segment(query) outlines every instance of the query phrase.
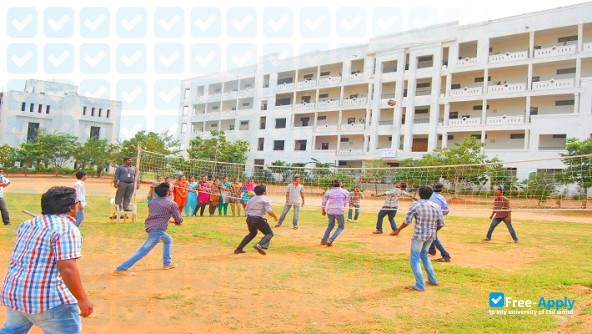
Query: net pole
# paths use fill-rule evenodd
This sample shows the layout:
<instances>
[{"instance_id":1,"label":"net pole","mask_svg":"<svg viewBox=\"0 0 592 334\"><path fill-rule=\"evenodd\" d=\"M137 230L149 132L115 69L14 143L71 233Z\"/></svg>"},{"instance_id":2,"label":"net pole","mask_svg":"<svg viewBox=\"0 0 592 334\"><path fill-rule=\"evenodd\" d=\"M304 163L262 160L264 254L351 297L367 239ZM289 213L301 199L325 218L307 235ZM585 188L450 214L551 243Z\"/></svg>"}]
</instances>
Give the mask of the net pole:
<instances>
[{"instance_id":1,"label":"net pole","mask_svg":"<svg viewBox=\"0 0 592 334\"><path fill-rule=\"evenodd\" d=\"M138 143L136 148L137 152L136 159L136 164L134 181L133 186L133 196L132 198L134 207L134 211L132 217L132 221L135 222L137 213L137 200L138 180L140 167L141 159L141 151L140 144Z\"/></svg>"}]
</instances>

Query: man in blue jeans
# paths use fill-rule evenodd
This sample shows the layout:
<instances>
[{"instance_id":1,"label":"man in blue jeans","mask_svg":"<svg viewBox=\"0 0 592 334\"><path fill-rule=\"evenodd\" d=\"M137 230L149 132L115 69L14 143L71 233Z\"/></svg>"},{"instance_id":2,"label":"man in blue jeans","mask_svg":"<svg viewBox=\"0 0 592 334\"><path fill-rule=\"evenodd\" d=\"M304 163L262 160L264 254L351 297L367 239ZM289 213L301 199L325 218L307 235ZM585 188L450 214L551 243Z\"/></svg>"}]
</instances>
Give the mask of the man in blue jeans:
<instances>
[{"instance_id":1,"label":"man in blue jeans","mask_svg":"<svg viewBox=\"0 0 592 334\"><path fill-rule=\"evenodd\" d=\"M0 332L2 334L17 334L27 333L34 324L46 334L81 334L81 317L88 317L93 311L93 307L84 290L76 260L81 257L82 238L78 228L74 225L75 217L80 206L74 188L64 187L53 187L41 196L42 215L33 218L22 223L18 228L15 246L9 262L9 267L0 294L0 303L6 306L6 321Z\"/></svg>"},{"instance_id":2,"label":"man in blue jeans","mask_svg":"<svg viewBox=\"0 0 592 334\"><path fill-rule=\"evenodd\" d=\"M145 222L145 226L148 237L144 245L131 257L122 264L114 271L114 275L127 276L135 275L136 274L127 270L145 256L162 240L164 244L163 253L163 270L174 269L176 265L171 262L171 253L172 239L166 232L169 223L169 219L173 216L175 225L180 225L183 220L176 203L167 196L170 195L170 186L166 183L162 183L154 189L157 196L153 199L149 205L149 213Z\"/></svg>"},{"instance_id":3,"label":"man in blue jeans","mask_svg":"<svg viewBox=\"0 0 592 334\"><path fill-rule=\"evenodd\" d=\"M381 194L371 194L372 197L385 197L382 207L378 213L376 229L372 234L382 234L383 230L382 226L384 217L387 216L391 227L392 231L394 231L389 234L394 236L394 232L397 228L394 218L397 212L398 208L399 197L404 196L408 197L414 200L417 199L410 194L406 191L407 185L402 182L395 185L392 189Z\"/></svg>"},{"instance_id":4,"label":"man in blue jeans","mask_svg":"<svg viewBox=\"0 0 592 334\"><path fill-rule=\"evenodd\" d=\"M429 200L435 203L439 206L441 210L443 215L446 216L449 212L449 207L445 198L441 194L443 188L443 184L438 183L433 186L433 193ZM438 233L436 233L436 237L429 249L428 253L432 256L436 254L436 248L441 252L442 257L436 260L436 262L450 262L451 257L447 250L446 250L441 242L438 237Z\"/></svg>"},{"instance_id":5,"label":"man in blue jeans","mask_svg":"<svg viewBox=\"0 0 592 334\"><path fill-rule=\"evenodd\" d=\"M338 180L332 180L332 188L326 191L322 199L322 216L328 215L328 226L321 241L321 245L326 245L330 247L338 236L344 229L345 213L345 206L348 205L350 193L341 187L341 182ZM330 235L334 227L337 220L338 227L332 236Z\"/></svg>"},{"instance_id":6,"label":"man in blue jeans","mask_svg":"<svg viewBox=\"0 0 592 334\"><path fill-rule=\"evenodd\" d=\"M400 231L412 223L413 218L415 218L415 229L411 244L410 257L410 265L416 280L415 285L405 287L405 289L417 291L424 291L425 287L420 262L420 258L428 277L428 284L434 286L438 286L439 284L434 273L431 262L428 256L428 249L436 236L436 232L444 226L444 217L439 206L429 200L433 192L431 187L423 186L419 188L420 200L411 204L410 208L404 222L394 233L395 237L399 235Z\"/></svg>"}]
</instances>

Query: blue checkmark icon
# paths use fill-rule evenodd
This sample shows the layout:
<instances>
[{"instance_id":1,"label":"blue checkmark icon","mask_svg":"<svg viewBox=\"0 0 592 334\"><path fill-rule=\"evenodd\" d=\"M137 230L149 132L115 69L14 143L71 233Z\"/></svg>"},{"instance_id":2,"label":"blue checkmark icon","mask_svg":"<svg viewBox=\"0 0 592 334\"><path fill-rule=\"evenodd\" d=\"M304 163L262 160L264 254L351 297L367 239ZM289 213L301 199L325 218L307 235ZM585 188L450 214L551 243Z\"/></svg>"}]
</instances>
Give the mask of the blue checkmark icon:
<instances>
[{"instance_id":1,"label":"blue checkmark icon","mask_svg":"<svg viewBox=\"0 0 592 334\"><path fill-rule=\"evenodd\" d=\"M505 297L503 292L491 292L489 295L489 306L492 307L496 308L500 308L504 306Z\"/></svg>"}]
</instances>

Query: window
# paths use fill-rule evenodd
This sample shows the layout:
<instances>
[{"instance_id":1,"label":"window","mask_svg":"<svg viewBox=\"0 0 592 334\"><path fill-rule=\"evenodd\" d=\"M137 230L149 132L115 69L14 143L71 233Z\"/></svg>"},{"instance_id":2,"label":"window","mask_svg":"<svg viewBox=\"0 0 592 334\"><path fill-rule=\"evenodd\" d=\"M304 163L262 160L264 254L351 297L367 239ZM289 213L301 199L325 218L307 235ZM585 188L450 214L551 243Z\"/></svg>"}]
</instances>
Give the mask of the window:
<instances>
[{"instance_id":1,"label":"window","mask_svg":"<svg viewBox=\"0 0 592 334\"><path fill-rule=\"evenodd\" d=\"M481 105L475 105L477 106L473 106L472 109L472 110L476 111L480 111L483 110L483 106ZM488 104L486 108L489 109L489 105Z\"/></svg>"},{"instance_id":2,"label":"window","mask_svg":"<svg viewBox=\"0 0 592 334\"><path fill-rule=\"evenodd\" d=\"M94 138L99 139L100 137L100 127L91 126L90 131L90 137L88 138Z\"/></svg>"},{"instance_id":3,"label":"window","mask_svg":"<svg viewBox=\"0 0 592 334\"><path fill-rule=\"evenodd\" d=\"M319 116L318 115L317 120L326 120L327 118L327 116Z\"/></svg>"},{"instance_id":4,"label":"window","mask_svg":"<svg viewBox=\"0 0 592 334\"><path fill-rule=\"evenodd\" d=\"M569 36L559 37L558 39L558 43L564 43L572 41L576 41L578 40L578 36L576 35L572 35L574 36Z\"/></svg>"},{"instance_id":5,"label":"window","mask_svg":"<svg viewBox=\"0 0 592 334\"><path fill-rule=\"evenodd\" d=\"M321 94L319 95L319 99L327 99L329 96L328 92L327 94Z\"/></svg>"},{"instance_id":6,"label":"window","mask_svg":"<svg viewBox=\"0 0 592 334\"><path fill-rule=\"evenodd\" d=\"M211 123L210 126L212 128L219 126L216 124L218 123Z\"/></svg>"},{"instance_id":7,"label":"window","mask_svg":"<svg viewBox=\"0 0 592 334\"><path fill-rule=\"evenodd\" d=\"M39 104L38 107L38 113L42 113L43 109L43 105L41 104Z\"/></svg>"},{"instance_id":8,"label":"window","mask_svg":"<svg viewBox=\"0 0 592 334\"><path fill-rule=\"evenodd\" d=\"M85 105L83 108L83 115L87 115L86 114L87 107Z\"/></svg>"},{"instance_id":9,"label":"window","mask_svg":"<svg viewBox=\"0 0 592 334\"><path fill-rule=\"evenodd\" d=\"M301 117L300 122L301 120L301 125L302 127L306 127L309 126L310 117Z\"/></svg>"},{"instance_id":10,"label":"window","mask_svg":"<svg viewBox=\"0 0 592 334\"><path fill-rule=\"evenodd\" d=\"M93 108L95 107L91 108L91 116L94 116L95 114L95 108Z\"/></svg>"},{"instance_id":11,"label":"window","mask_svg":"<svg viewBox=\"0 0 592 334\"><path fill-rule=\"evenodd\" d=\"M284 149L284 140L274 140L274 146L273 150L276 151L283 151Z\"/></svg>"},{"instance_id":12,"label":"window","mask_svg":"<svg viewBox=\"0 0 592 334\"><path fill-rule=\"evenodd\" d=\"M575 104L575 100L559 100L555 102L556 107L557 106L566 106L573 105Z\"/></svg>"},{"instance_id":13,"label":"window","mask_svg":"<svg viewBox=\"0 0 592 334\"><path fill-rule=\"evenodd\" d=\"M295 140L295 146L294 150L297 151L306 151L307 140Z\"/></svg>"},{"instance_id":14,"label":"window","mask_svg":"<svg viewBox=\"0 0 592 334\"><path fill-rule=\"evenodd\" d=\"M417 83L416 88L429 88L431 87L431 83L429 82L425 83Z\"/></svg>"},{"instance_id":15,"label":"window","mask_svg":"<svg viewBox=\"0 0 592 334\"><path fill-rule=\"evenodd\" d=\"M279 106L290 105L291 103L291 98L287 97L289 98L281 98L276 100L276 104L274 105Z\"/></svg>"},{"instance_id":16,"label":"window","mask_svg":"<svg viewBox=\"0 0 592 334\"><path fill-rule=\"evenodd\" d=\"M525 134L523 133L517 133L515 134L510 134L510 139L523 139L525 138Z\"/></svg>"},{"instance_id":17,"label":"window","mask_svg":"<svg viewBox=\"0 0 592 334\"><path fill-rule=\"evenodd\" d=\"M431 55L427 56L425 56L419 57L417 58L418 62L428 62L433 60L433 56Z\"/></svg>"},{"instance_id":18,"label":"window","mask_svg":"<svg viewBox=\"0 0 592 334\"><path fill-rule=\"evenodd\" d=\"M182 115L185 116L188 114L188 108L190 107L186 106L183 106L183 108Z\"/></svg>"},{"instance_id":19,"label":"window","mask_svg":"<svg viewBox=\"0 0 592 334\"><path fill-rule=\"evenodd\" d=\"M266 127L266 117L264 116L265 117L260 117L259 128L260 129L265 129Z\"/></svg>"},{"instance_id":20,"label":"window","mask_svg":"<svg viewBox=\"0 0 592 334\"><path fill-rule=\"evenodd\" d=\"M356 120L356 117L348 117L347 122L347 124L354 124Z\"/></svg>"},{"instance_id":21,"label":"window","mask_svg":"<svg viewBox=\"0 0 592 334\"><path fill-rule=\"evenodd\" d=\"M458 112L450 112L449 119L458 119Z\"/></svg>"},{"instance_id":22,"label":"window","mask_svg":"<svg viewBox=\"0 0 592 334\"><path fill-rule=\"evenodd\" d=\"M248 130L249 128L249 121L240 121L239 131L240 130Z\"/></svg>"},{"instance_id":23,"label":"window","mask_svg":"<svg viewBox=\"0 0 592 334\"><path fill-rule=\"evenodd\" d=\"M475 84L476 83L485 81L484 80L484 77L478 77L474 79ZM491 76L488 76L488 81L491 81Z\"/></svg>"},{"instance_id":24,"label":"window","mask_svg":"<svg viewBox=\"0 0 592 334\"><path fill-rule=\"evenodd\" d=\"M33 142L36 141L40 124L38 123L30 123L32 122L28 123L27 137L27 141L29 142Z\"/></svg>"},{"instance_id":25,"label":"window","mask_svg":"<svg viewBox=\"0 0 592 334\"><path fill-rule=\"evenodd\" d=\"M188 88L186 88L184 92L184 97L185 99L189 98L190 94L190 89Z\"/></svg>"},{"instance_id":26,"label":"window","mask_svg":"<svg viewBox=\"0 0 592 334\"><path fill-rule=\"evenodd\" d=\"M569 74L576 73L576 68L574 67L575 68L571 68L557 69L556 74L558 75L565 74Z\"/></svg>"},{"instance_id":27,"label":"window","mask_svg":"<svg viewBox=\"0 0 592 334\"><path fill-rule=\"evenodd\" d=\"M415 114L427 114L429 112L429 108L420 108L415 110Z\"/></svg>"},{"instance_id":28,"label":"window","mask_svg":"<svg viewBox=\"0 0 592 334\"><path fill-rule=\"evenodd\" d=\"M234 124L230 124L229 127L229 131L233 131L235 129L235 125Z\"/></svg>"},{"instance_id":29,"label":"window","mask_svg":"<svg viewBox=\"0 0 592 334\"><path fill-rule=\"evenodd\" d=\"M245 107L249 107L250 106L250 102L245 102L241 104L243 105L241 106Z\"/></svg>"},{"instance_id":30,"label":"window","mask_svg":"<svg viewBox=\"0 0 592 334\"><path fill-rule=\"evenodd\" d=\"M471 135L471 137L479 140L482 138L481 134L475 134Z\"/></svg>"},{"instance_id":31,"label":"window","mask_svg":"<svg viewBox=\"0 0 592 334\"><path fill-rule=\"evenodd\" d=\"M347 166L347 161L340 161L342 160L338 161L338 166Z\"/></svg>"},{"instance_id":32,"label":"window","mask_svg":"<svg viewBox=\"0 0 592 334\"><path fill-rule=\"evenodd\" d=\"M278 79L277 84L280 85L286 83L291 83L293 82L293 78L289 77L291 78L286 78Z\"/></svg>"},{"instance_id":33,"label":"window","mask_svg":"<svg viewBox=\"0 0 592 334\"><path fill-rule=\"evenodd\" d=\"M258 138L257 150L259 151L263 151L264 149L264 138Z\"/></svg>"},{"instance_id":34,"label":"window","mask_svg":"<svg viewBox=\"0 0 592 334\"><path fill-rule=\"evenodd\" d=\"M313 76L313 74L307 74L303 76L304 80L312 80Z\"/></svg>"},{"instance_id":35,"label":"window","mask_svg":"<svg viewBox=\"0 0 592 334\"><path fill-rule=\"evenodd\" d=\"M345 137L341 137L343 138L340 138L340 142L343 142L341 143L345 142L349 142L349 138Z\"/></svg>"},{"instance_id":36,"label":"window","mask_svg":"<svg viewBox=\"0 0 592 334\"><path fill-rule=\"evenodd\" d=\"M275 127L276 129L285 128L286 128L286 118L277 118L275 124L276 122Z\"/></svg>"},{"instance_id":37,"label":"window","mask_svg":"<svg viewBox=\"0 0 592 334\"><path fill-rule=\"evenodd\" d=\"M461 87L461 85L459 84L452 84L451 87L451 89L460 89Z\"/></svg>"},{"instance_id":38,"label":"window","mask_svg":"<svg viewBox=\"0 0 592 334\"><path fill-rule=\"evenodd\" d=\"M29 110L30 112L34 112L34 103L31 103L30 106Z\"/></svg>"},{"instance_id":39,"label":"window","mask_svg":"<svg viewBox=\"0 0 592 334\"><path fill-rule=\"evenodd\" d=\"M49 114L50 112L50 105L46 105L46 114Z\"/></svg>"},{"instance_id":40,"label":"window","mask_svg":"<svg viewBox=\"0 0 592 334\"><path fill-rule=\"evenodd\" d=\"M98 117L102 117L102 108L99 108L98 113Z\"/></svg>"},{"instance_id":41,"label":"window","mask_svg":"<svg viewBox=\"0 0 592 334\"><path fill-rule=\"evenodd\" d=\"M532 77L532 82L539 82L540 80L540 76L536 76Z\"/></svg>"},{"instance_id":42,"label":"window","mask_svg":"<svg viewBox=\"0 0 592 334\"><path fill-rule=\"evenodd\" d=\"M243 88L244 89L251 88L252 87L252 83L246 83Z\"/></svg>"},{"instance_id":43,"label":"window","mask_svg":"<svg viewBox=\"0 0 592 334\"><path fill-rule=\"evenodd\" d=\"M109 118L110 116L110 109L107 109L106 116L106 118Z\"/></svg>"},{"instance_id":44,"label":"window","mask_svg":"<svg viewBox=\"0 0 592 334\"><path fill-rule=\"evenodd\" d=\"M388 139L389 142L392 142L392 136L389 136Z\"/></svg>"},{"instance_id":45,"label":"window","mask_svg":"<svg viewBox=\"0 0 592 334\"><path fill-rule=\"evenodd\" d=\"M22 102L21 107L21 111L25 111L26 109L26 102Z\"/></svg>"},{"instance_id":46,"label":"window","mask_svg":"<svg viewBox=\"0 0 592 334\"><path fill-rule=\"evenodd\" d=\"M311 96L302 96L301 99L301 103L310 103L311 99Z\"/></svg>"},{"instance_id":47,"label":"window","mask_svg":"<svg viewBox=\"0 0 592 334\"><path fill-rule=\"evenodd\" d=\"M553 134L552 137L554 139L564 139L566 138L566 134Z\"/></svg>"},{"instance_id":48,"label":"window","mask_svg":"<svg viewBox=\"0 0 592 334\"><path fill-rule=\"evenodd\" d=\"M267 100L263 100L265 101L261 101L261 110L267 110Z\"/></svg>"},{"instance_id":49,"label":"window","mask_svg":"<svg viewBox=\"0 0 592 334\"><path fill-rule=\"evenodd\" d=\"M324 71L326 72L321 72L320 75L322 77L326 76L330 76L330 72L328 71Z\"/></svg>"},{"instance_id":50,"label":"window","mask_svg":"<svg viewBox=\"0 0 592 334\"><path fill-rule=\"evenodd\" d=\"M187 124L185 123L184 122L181 126L181 133L186 133L187 131Z\"/></svg>"},{"instance_id":51,"label":"window","mask_svg":"<svg viewBox=\"0 0 592 334\"><path fill-rule=\"evenodd\" d=\"M537 107L531 107L530 110L530 115L538 115L539 108Z\"/></svg>"},{"instance_id":52,"label":"window","mask_svg":"<svg viewBox=\"0 0 592 334\"><path fill-rule=\"evenodd\" d=\"M219 107L221 106L215 105L217 106L213 106L212 109L213 110L219 110Z\"/></svg>"},{"instance_id":53,"label":"window","mask_svg":"<svg viewBox=\"0 0 592 334\"><path fill-rule=\"evenodd\" d=\"M321 150L328 150L329 148L329 143L321 143Z\"/></svg>"}]
</instances>

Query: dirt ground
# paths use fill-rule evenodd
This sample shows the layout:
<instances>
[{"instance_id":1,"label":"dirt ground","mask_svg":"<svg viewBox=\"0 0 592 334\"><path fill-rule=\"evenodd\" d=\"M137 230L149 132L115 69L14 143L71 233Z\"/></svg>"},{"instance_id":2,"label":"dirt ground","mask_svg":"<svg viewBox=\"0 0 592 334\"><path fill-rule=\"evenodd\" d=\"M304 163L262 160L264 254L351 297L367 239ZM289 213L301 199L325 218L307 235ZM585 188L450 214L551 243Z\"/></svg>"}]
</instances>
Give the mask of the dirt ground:
<instances>
[{"instance_id":1,"label":"dirt ground","mask_svg":"<svg viewBox=\"0 0 592 334\"><path fill-rule=\"evenodd\" d=\"M95 307L95 313L84 321L84 333L304 333L344 333L349 331L326 326L345 322L366 328L375 328L377 318L394 319L403 311L444 316L453 310L472 306L452 303L450 296L436 292L441 300L427 295L412 295L403 292L402 285L411 282L407 267L403 268L401 282L388 282L386 276L373 272L353 271L321 261L315 252L323 251L339 259L344 246L328 248L318 245L324 226L303 227L296 232L287 227L275 229L278 242L308 250L282 253L263 257L251 250L240 257L232 254L232 246L221 244L215 245L199 242L177 242L173 248L173 258L178 267L170 271L162 271L159 266L161 255L160 245L134 267L137 277L113 277L110 272L141 245L142 239L105 235L89 237L85 235L83 257L79 262L85 286ZM447 240L446 246L453 256L454 265L460 268L485 268L508 273L540 261L540 247L523 247L519 253L509 245L513 245L506 235L487 244L459 239ZM360 257L367 251L389 258L407 256L410 245L409 230L405 237L397 238L386 235L374 236L365 228L352 227L340 236L338 243L361 249ZM11 177L12 184L5 193L9 199L11 193L41 193L53 185L72 185L73 178L23 177ZM560 216L554 212L514 212L514 220L565 221L591 223L590 215ZM115 191L107 179L89 178L86 183L87 195L114 197ZM243 218L226 218L227 224L215 230L233 240L239 240L244 233ZM486 221L489 210L468 205L453 205L452 210L471 217L482 217ZM378 209L381 202L367 200L363 210ZM442 287L442 293L450 293L451 289L464 290L460 283ZM566 317L565 326L559 325L558 332L569 333L570 318ZM461 236L472 227L453 227L456 235ZM8 259L10 247L1 247L0 259ZM271 193L273 201L282 202L282 191ZM139 199L147 193L147 185L141 186ZM185 224L200 224L200 219L190 218ZM584 330L592 325L592 320L587 314ZM0 277L4 277L7 268L4 264L0 269ZM434 264L437 273L446 264ZM320 198L309 199L308 203L320 203ZM578 305L578 312L592 303ZM384 333L380 330L370 330L363 333ZM4 309L0 307L0 319L4 319ZM402 206L405 211L409 202L403 202ZM589 293L591 287L581 287ZM42 333L35 328L31 333Z\"/></svg>"},{"instance_id":2,"label":"dirt ground","mask_svg":"<svg viewBox=\"0 0 592 334\"><path fill-rule=\"evenodd\" d=\"M567 222L565 221L588 223L592 223L592 211L572 211L568 213L564 211L553 209L523 209L526 204L529 208L536 207L536 201L529 203L521 203L516 200L512 200L514 211L512 215L514 220L529 220ZM8 175L12 184L4 190L8 197L10 192L21 193L36 193L41 194L52 186L72 186L76 178L61 176L57 177L32 175L25 177L21 175ZM466 204L467 200L460 201L456 200L450 201L451 211L458 212L467 217L482 217L486 221L491 212L490 208L492 200L473 198L472 201L478 204ZM89 177L86 182L86 196L107 196L111 198L115 197L116 190L110 183L112 177L93 178ZM285 199L285 188L281 186L268 186L268 197L276 204L281 205ZM366 199L361 202L361 209L365 211L378 211L382 205L382 200L371 199L370 191L366 191ZM321 198L318 194L312 195L307 193L306 202L309 208L316 207L320 208ZM145 202L145 197L148 192L149 184L143 183L138 191L138 203ZM404 211L408 209L410 201L406 199L400 199L400 209Z\"/></svg>"}]
</instances>

